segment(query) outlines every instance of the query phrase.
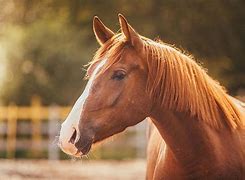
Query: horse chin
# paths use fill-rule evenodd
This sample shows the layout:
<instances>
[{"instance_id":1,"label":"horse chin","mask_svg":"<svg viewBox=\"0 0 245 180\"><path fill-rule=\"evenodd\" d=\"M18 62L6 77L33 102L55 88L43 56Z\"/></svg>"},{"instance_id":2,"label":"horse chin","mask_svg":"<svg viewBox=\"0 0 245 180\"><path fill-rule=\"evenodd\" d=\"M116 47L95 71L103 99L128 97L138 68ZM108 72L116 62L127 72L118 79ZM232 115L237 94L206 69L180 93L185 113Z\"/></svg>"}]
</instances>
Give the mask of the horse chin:
<instances>
[{"instance_id":1,"label":"horse chin","mask_svg":"<svg viewBox=\"0 0 245 180\"><path fill-rule=\"evenodd\" d=\"M78 142L75 143L75 147L77 148L77 153L74 155L80 157L84 155L87 155L91 149L93 143L93 139L91 138L85 139L81 139L81 137L78 141Z\"/></svg>"},{"instance_id":2,"label":"horse chin","mask_svg":"<svg viewBox=\"0 0 245 180\"><path fill-rule=\"evenodd\" d=\"M92 143L85 146L79 150L77 151L79 152L77 152L79 156L87 155L91 149L92 145L92 144Z\"/></svg>"},{"instance_id":3,"label":"horse chin","mask_svg":"<svg viewBox=\"0 0 245 180\"><path fill-rule=\"evenodd\" d=\"M75 147L77 148L77 153L75 155L76 157L80 157L88 154L94 144L99 144L105 140L110 138L116 134L117 134L125 130L127 128L120 128L122 129L118 129L118 131L109 133L110 134L98 135L96 136L95 134L90 132L90 133L85 135L81 135L79 140L75 143Z\"/></svg>"}]
</instances>

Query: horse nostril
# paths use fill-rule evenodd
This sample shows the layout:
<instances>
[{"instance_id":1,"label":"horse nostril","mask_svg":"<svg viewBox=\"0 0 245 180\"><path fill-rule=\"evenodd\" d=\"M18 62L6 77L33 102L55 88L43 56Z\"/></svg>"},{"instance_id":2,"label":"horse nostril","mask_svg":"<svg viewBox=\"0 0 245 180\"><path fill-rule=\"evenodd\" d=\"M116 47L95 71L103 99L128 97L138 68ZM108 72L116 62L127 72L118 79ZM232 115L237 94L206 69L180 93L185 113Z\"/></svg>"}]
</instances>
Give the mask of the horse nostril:
<instances>
[{"instance_id":1,"label":"horse nostril","mask_svg":"<svg viewBox=\"0 0 245 180\"><path fill-rule=\"evenodd\" d=\"M69 141L70 143L74 144L74 143L76 139L77 133L76 129L74 129L74 131Z\"/></svg>"}]
</instances>

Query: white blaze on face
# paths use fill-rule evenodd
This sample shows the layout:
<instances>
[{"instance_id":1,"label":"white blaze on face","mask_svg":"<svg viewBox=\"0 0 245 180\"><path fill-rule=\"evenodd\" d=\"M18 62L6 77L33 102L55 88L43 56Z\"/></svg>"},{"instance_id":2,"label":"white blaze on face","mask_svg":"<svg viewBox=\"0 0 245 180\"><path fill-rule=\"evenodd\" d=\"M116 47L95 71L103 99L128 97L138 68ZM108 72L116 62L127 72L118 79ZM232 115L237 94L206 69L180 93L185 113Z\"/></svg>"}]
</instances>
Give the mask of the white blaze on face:
<instances>
[{"instance_id":1,"label":"white blaze on face","mask_svg":"<svg viewBox=\"0 0 245 180\"><path fill-rule=\"evenodd\" d=\"M74 105L71 111L66 119L62 124L60 132L59 143L60 148L66 153L70 155L74 155L77 153L77 149L74 144L70 143L69 141L71 138L75 130L77 131L75 142L79 141L80 135L78 126L79 122L81 113L83 109L83 106L86 101L87 97L89 96L90 90L93 84L93 80L95 79L96 75L106 62L106 59L104 59L98 64L90 78L82 94L78 99Z\"/></svg>"}]
</instances>

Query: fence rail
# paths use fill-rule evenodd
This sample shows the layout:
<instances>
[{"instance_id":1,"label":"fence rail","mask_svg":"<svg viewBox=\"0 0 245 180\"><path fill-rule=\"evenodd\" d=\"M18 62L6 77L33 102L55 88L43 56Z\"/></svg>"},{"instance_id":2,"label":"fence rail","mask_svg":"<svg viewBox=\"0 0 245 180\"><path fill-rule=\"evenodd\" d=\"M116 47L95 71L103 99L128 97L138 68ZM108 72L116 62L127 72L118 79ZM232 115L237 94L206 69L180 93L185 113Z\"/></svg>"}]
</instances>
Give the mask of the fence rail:
<instances>
[{"instance_id":1,"label":"fence rail","mask_svg":"<svg viewBox=\"0 0 245 180\"><path fill-rule=\"evenodd\" d=\"M35 96L33 97L31 102L31 106L21 106L19 107L14 104L13 103L6 107L0 106L0 121L7 121L7 139L6 146L7 158L14 158L16 149L17 121L20 120L31 120L31 126L32 144L31 149L34 154L38 152L37 149L39 149L41 145L42 136L41 131L41 123L44 119L49 121L49 133L50 139L53 139L55 135L53 132L55 132L56 124L60 119L65 119L71 108L70 106L42 106L40 98ZM58 155L51 154L48 155L52 158Z\"/></svg>"},{"instance_id":2,"label":"fence rail","mask_svg":"<svg viewBox=\"0 0 245 180\"><path fill-rule=\"evenodd\" d=\"M17 146L17 125L19 120L24 121L26 120L31 121L31 129L27 130L31 132L31 147L27 147L30 148L34 156L38 153L41 148L42 144L42 121L47 121L48 119L47 133L49 137L48 144L48 155L49 159L59 159L59 150L56 145L54 148L53 142L56 135L59 130L58 124L60 124L61 120L64 120L68 114L71 108L70 106L58 106L54 105L48 106L43 106L39 97L36 96L32 98L31 106L17 106L13 103L7 106L0 106L0 123L4 121L7 125L6 130L4 129L6 133L6 154L7 158L15 158ZM133 139L132 137L132 142L134 146L137 150L137 157L144 157L146 143L145 134L146 125L146 121L135 126L130 129L131 132L137 132ZM245 102L245 96L237 98ZM0 133L0 140L4 137L1 137L2 133Z\"/></svg>"},{"instance_id":3,"label":"fence rail","mask_svg":"<svg viewBox=\"0 0 245 180\"><path fill-rule=\"evenodd\" d=\"M7 106L0 106L0 123L6 124L6 129L2 129L6 135L6 139L4 139L7 158L15 158L18 147L20 147L19 145L26 147L25 143L19 142L17 135L17 130L23 131L23 129L17 129L18 121L30 121L31 128L27 129L31 136L31 146L26 148L31 151L31 153L34 157L38 157L40 150L44 148L43 145L42 122L44 121L48 122L46 132L48 136L48 141L46 141L45 149L48 148L48 159L59 159L59 154L60 150L53 142L59 130L59 126L56 126L61 123L61 121L65 119L69 112L71 108L70 106L58 106L54 105L48 106L42 106L40 98L36 96L32 98L30 106L17 106L13 103ZM128 132L135 132L134 138L130 138L130 142L126 141L130 144L128 145L133 144L133 146L136 150L136 157L144 157L146 144L145 135L146 121L136 126L129 128ZM1 131L0 140L3 140L1 136L3 133Z\"/></svg>"}]
</instances>

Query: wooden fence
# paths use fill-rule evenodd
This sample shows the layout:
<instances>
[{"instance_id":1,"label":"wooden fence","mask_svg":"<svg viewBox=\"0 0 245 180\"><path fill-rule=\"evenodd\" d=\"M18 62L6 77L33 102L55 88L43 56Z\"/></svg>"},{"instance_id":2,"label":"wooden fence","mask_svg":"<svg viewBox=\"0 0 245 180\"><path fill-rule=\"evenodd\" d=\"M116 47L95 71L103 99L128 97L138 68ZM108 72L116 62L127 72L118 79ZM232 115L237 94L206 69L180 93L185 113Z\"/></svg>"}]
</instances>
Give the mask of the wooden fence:
<instances>
[{"instance_id":1,"label":"wooden fence","mask_svg":"<svg viewBox=\"0 0 245 180\"><path fill-rule=\"evenodd\" d=\"M31 129L27 130L31 132L31 147L27 147L30 148L33 155L37 154L41 148L42 144L42 121L48 121L48 131L47 133L49 137L48 148L48 155L49 159L59 159L59 150L57 146L54 147L54 138L57 134L59 130L59 126L57 130L57 124L61 124L61 121L65 119L69 112L71 108L70 106L43 106L39 97L36 96L32 98L31 106L17 106L13 103L8 106L0 106L0 124L2 120L7 124L5 132L6 132L6 154L7 158L15 158L16 153L17 135L17 124L19 120L25 121L26 120L31 121ZM131 143L137 150L137 157L144 157L145 151L146 141L145 137L146 121L143 122L129 129L132 132L136 132L135 136L131 139ZM245 101L245 97L236 97L239 99ZM1 134L0 137L1 140Z\"/></svg>"},{"instance_id":2,"label":"wooden fence","mask_svg":"<svg viewBox=\"0 0 245 180\"><path fill-rule=\"evenodd\" d=\"M17 146L17 127L18 121L31 121L31 129L29 129L31 137L31 147L26 148L30 149L33 156L38 156L38 154L43 147L41 147L43 142L42 131L42 121L47 121L48 119L47 133L49 137L48 148L48 155L49 159L59 159L59 148L53 143L54 139L57 134L59 130L57 124L61 124L62 120L64 120L68 114L71 108L70 106L43 106L39 97L36 96L32 98L31 106L16 106L15 104L11 104L8 106L0 106L0 123L4 121L7 129L5 130L6 136L5 145L7 158L15 158L16 154ZM144 157L146 144L145 135L146 122L140 124L129 129L128 131L135 132L135 136L131 139L131 143L135 148L137 152L137 157Z\"/></svg>"},{"instance_id":3,"label":"wooden fence","mask_svg":"<svg viewBox=\"0 0 245 180\"><path fill-rule=\"evenodd\" d=\"M32 100L31 102L31 106L21 106L19 107L14 104L10 104L10 105L6 107L0 106L0 121L7 121L7 131L6 129L7 135L6 146L7 158L14 158L15 156L16 147L17 123L18 120L31 120L31 129L30 129L32 137L32 144L31 149L33 153L34 155L40 147L41 145L42 136L41 131L41 121L43 120L47 120L48 118L49 124L49 135L54 136L53 132L58 133L54 131L52 131L53 124L58 121L65 118L69 112L71 108L72 107L66 106L61 107L59 106L42 106L41 101L39 97L35 96Z\"/></svg>"}]
</instances>

